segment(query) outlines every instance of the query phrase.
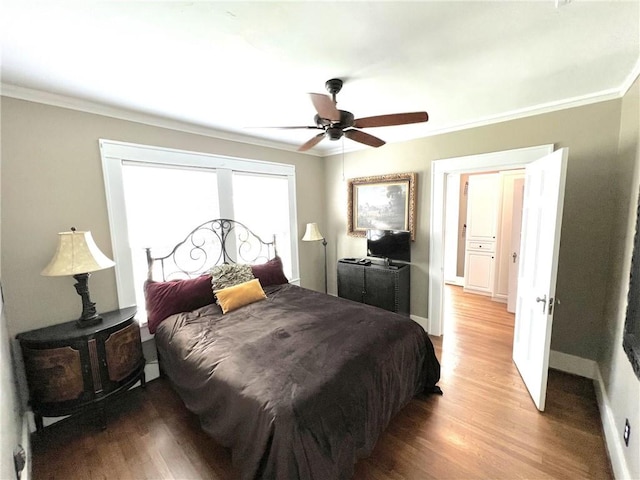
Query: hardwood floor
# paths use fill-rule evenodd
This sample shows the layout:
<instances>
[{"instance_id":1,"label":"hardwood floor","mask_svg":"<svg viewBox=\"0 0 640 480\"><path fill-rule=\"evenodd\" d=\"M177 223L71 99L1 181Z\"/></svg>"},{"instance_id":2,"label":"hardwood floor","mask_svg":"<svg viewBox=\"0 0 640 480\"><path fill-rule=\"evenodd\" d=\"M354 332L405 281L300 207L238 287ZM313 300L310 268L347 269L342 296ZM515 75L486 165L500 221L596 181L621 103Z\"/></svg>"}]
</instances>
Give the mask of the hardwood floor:
<instances>
[{"instance_id":1,"label":"hardwood floor","mask_svg":"<svg viewBox=\"0 0 640 480\"><path fill-rule=\"evenodd\" d=\"M441 385L445 395L413 399L394 419L379 439L371 456L357 462L354 480L443 479L613 479L605 447L593 385L589 380L555 371L550 372L546 412L540 413L536 410L511 359L513 316L507 313L504 305L476 295L463 294L459 287L446 287L445 311L448 317L444 337L432 338L442 365ZM33 437L33 479L235 479L229 451L213 442L199 427L197 418L188 412L165 380L159 379L149 383L146 390L134 389L119 399L107 410L108 428L102 432L89 416L77 416L55 424Z\"/></svg>"}]
</instances>

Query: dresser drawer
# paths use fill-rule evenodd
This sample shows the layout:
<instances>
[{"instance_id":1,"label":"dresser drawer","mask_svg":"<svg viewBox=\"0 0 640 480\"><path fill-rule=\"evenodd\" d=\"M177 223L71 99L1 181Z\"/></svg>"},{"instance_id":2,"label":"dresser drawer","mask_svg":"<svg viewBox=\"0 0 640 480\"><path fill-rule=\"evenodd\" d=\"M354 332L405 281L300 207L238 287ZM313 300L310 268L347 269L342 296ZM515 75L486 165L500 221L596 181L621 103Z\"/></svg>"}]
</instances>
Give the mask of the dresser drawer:
<instances>
[{"instance_id":1,"label":"dresser drawer","mask_svg":"<svg viewBox=\"0 0 640 480\"><path fill-rule=\"evenodd\" d=\"M467 243L467 249L470 250L486 251L493 252L495 249L495 242L484 242L470 241L468 242Z\"/></svg>"}]
</instances>

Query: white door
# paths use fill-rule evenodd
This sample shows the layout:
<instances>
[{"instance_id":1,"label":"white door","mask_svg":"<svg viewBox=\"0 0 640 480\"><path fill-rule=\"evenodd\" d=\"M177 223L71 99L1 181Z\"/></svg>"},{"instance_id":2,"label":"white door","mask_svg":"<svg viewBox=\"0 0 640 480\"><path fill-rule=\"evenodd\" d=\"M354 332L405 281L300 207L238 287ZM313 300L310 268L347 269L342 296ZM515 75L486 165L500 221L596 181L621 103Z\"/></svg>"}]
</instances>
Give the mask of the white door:
<instances>
[{"instance_id":1,"label":"white door","mask_svg":"<svg viewBox=\"0 0 640 480\"><path fill-rule=\"evenodd\" d=\"M522 211L524 191L524 178L519 178L514 181L512 220L511 225L510 241L511 251L509 252L508 285L508 290L507 311L511 313L515 313L517 296L518 274L518 267L520 259L521 230L522 226Z\"/></svg>"},{"instance_id":2,"label":"white door","mask_svg":"<svg viewBox=\"0 0 640 480\"><path fill-rule=\"evenodd\" d=\"M545 406L550 346L558 260L568 149L563 148L527 165L525 176L525 189L523 207L522 235L520 253L521 257L518 280L518 287L513 348L513 359L527 388L537 408L542 412Z\"/></svg>"}]
</instances>

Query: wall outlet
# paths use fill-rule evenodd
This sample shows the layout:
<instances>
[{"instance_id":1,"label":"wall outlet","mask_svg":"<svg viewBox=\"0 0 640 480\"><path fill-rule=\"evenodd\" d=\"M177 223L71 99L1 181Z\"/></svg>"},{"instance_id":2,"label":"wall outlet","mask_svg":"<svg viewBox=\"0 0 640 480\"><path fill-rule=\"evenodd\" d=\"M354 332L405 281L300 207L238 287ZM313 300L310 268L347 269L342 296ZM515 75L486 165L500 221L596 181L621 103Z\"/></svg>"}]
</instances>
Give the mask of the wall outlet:
<instances>
[{"instance_id":1,"label":"wall outlet","mask_svg":"<svg viewBox=\"0 0 640 480\"><path fill-rule=\"evenodd\" d=\"M630 424L628 419L625 419L625 425L623 434L623 438L626 446L628 447L629 443L630 433Z\"/></svg>"}]
</instances>

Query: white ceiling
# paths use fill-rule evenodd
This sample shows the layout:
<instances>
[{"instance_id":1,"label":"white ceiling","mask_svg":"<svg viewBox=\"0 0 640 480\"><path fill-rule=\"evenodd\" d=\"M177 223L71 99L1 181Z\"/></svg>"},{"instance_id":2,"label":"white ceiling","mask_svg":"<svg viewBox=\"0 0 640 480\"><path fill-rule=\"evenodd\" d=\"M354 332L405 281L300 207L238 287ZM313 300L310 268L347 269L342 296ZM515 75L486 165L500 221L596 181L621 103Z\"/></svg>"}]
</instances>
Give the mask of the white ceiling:
<instances>
[{"instance_id":1,"label":"white ceiling","mask_svg":"<svg viewBox=\"0 0 640 480\"><path fill-rule=\"evenodd\" d=\"M318 132L313 130L282 130L250 127L290 125L313 125L314 110L307 92L325 93L324 82L334 76L346 80L337 98L339 108L353 112L356 117L426 110L431 118L426 124L365 129L389 143L622 95L639 71L640 45L640 1L628 1L544 0L524 2L396 2L311 2L165 2L55 1L43 2L1 0L2 94L76 106L90 110L173 125L182 122L194 131L293 150ZM341 144L324 139L311 153L324 154L339 151ZM370 148L345 139L345 149Z\"/></svg>"}]
</instances>

